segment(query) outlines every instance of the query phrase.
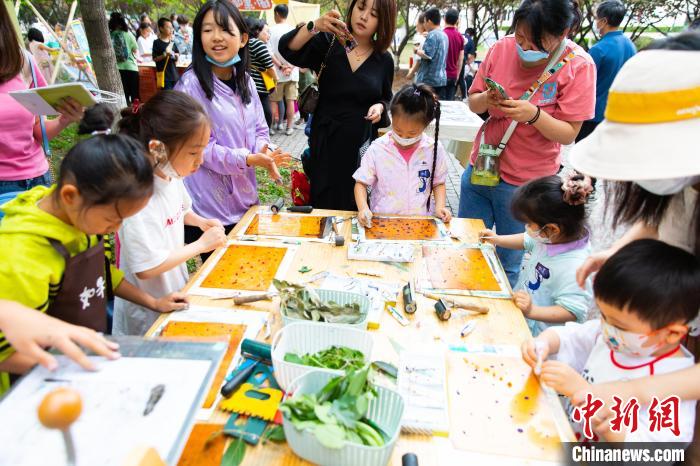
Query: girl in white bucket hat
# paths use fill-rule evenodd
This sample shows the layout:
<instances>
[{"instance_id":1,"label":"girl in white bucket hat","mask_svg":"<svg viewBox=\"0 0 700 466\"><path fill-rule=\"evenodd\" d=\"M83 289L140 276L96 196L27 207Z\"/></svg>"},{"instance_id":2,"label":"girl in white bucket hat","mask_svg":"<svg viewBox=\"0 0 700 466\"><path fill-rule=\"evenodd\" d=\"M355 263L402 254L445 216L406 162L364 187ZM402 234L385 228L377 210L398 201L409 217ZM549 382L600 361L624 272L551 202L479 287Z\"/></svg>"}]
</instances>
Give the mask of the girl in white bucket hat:
<instances>
[{"instance_id":1,"label":"girl in white bucket hat","mask_svg":"<svg viewBox=\"0 0 700 466\"><path fill-rule=\"evenodd\" d=\"M697 254L700 252L700 204L697 193L700 186L700 155L696 139L700 134L700 33L685 33L675 37L658 41L625 63L611 86L605 119L590 136L573 147L570 161L576 170L592 177L625 182L610 184L608 198L612 204L613 223L630 222L633 227L609 249L592 255L579 270L577 277L579 283L602 266L606 259L621 247L636 239L655 238Z\"/></svg>"},{"instance_id":2,"label":"girl in white bucket hat","mask_svg":"<svg viewBox=\"0 0 700 466\"><path fill-rule=\"evenodd\" d=\"M576 274L580 284L592 273L598 270L610 255L629 242L643 238L655 238L700 255L700 156L696 139L700 134L700 33L690 32L656 42L627 62L612 85L604 122L586 139L572 149L571 162L578 171L594 177L625 182L615 183L611 190L614 222L634 222L633 227L608 250L592 255ZM612 406L613 395L625 400L635 396L640 404L648 404L654 396L661 399L674 395L687 400L700 399L700 364L675 373L637 379L629 382L591 385L585 390L575 394L571 402L579 406L589 393L604 400L607 407ZM686 464L700 464L700 416L696 416L695 437L685 456ZM686 346L698 356L700 345L697 339L691 339Z\"/></svg>"}]
</instances>

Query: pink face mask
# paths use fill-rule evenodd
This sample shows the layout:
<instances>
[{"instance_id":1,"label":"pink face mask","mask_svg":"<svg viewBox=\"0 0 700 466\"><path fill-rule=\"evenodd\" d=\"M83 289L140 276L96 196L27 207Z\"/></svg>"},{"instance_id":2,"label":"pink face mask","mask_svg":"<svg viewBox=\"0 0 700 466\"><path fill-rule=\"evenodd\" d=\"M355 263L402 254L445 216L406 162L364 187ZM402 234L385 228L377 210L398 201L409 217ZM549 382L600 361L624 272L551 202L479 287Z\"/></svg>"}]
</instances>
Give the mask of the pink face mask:
<instances>
[{"instance_id":1,"label":"pink face mask","mask_svg":"<svg viewBox=\"0 0 700 466\"><path fill-rule=\"evenodd\" d=\"M645 346L650 335L641 334L622 330L608 323L603 319L601 319L601 329L606 345L612 350L626 355L642 357L651 357L654 352L656 352L663 343L660 342L654 345Z\"/></svg>"}]
</instances>

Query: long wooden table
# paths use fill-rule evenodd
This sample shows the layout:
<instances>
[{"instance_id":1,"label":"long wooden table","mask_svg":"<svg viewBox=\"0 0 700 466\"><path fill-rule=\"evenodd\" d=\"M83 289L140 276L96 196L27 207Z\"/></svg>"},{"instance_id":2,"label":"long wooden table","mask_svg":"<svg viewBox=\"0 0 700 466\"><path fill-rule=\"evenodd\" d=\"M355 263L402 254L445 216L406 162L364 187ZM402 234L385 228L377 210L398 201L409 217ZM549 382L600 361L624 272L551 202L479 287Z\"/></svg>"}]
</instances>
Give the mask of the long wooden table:
<instances>
[{"instance_id":1,"label":"long wooden table","mask_svg":"<svg viewBox=\"0 0 700 466\"><path fill-rule=\"evenodd\" d=\"M531 336L521 313L509 299L465 298L490 308L489 314L476 317L478 324L474 332L464 339L458 338L465 321L455 317L445 323L438 320L433 309L434 301L417 295L418 311L411 318L412 324L404 328L387 313L382 316L379 330L370 330L374 338L374 348L372 359L398 363L398 357L389 337L408 349L416 343L440 340L473 344L508 345L519 345ZM498 430L487 434L495 445L503 445L498 453L468 451L455 447L450 438L436 436L402 435L396 445L391 461L392 466L401 464L401 456L408 451L418 455L420 465L475 464L552 464L552 451L539 458L513 457L509 447L513 440L521 441L523 429L515 429L511 419L503 418ZM285 277L288 281L300 281L315 273L327 270L342 275L358 276L355 271L369 269L381 274L381 280L406 283L424 262L421 256L403 270L387 263L347 260L347 247L336 247L332 245L307 242L301 244ZM255 447L248 446L243 465L294 465L309 464L295 455L285 443L279 444L269 443ZM462 384L465 391L470 389L464 374L467 365L463 356L449 350L448 359L448 390ZM453 219L449 226L452 233L467 243L476 243L479 230L484 228L483 221L474 219ZM238 306L242 309L269 312L274 316L272 334L281 327L281 319L278 313L279 299ZM547 413L560 428L560 433L571 442L574 437L559 403L548 403ZM468 406L450 403L451 435L456 434L457 424L466 422ZM199 296L191 296L191 303L209 306L231 307L231 300L212 300ZM239 231L257 211L269 211L269 207L260 206L251 208L228 237L234 240ZM354 216L354 212L323 210L314 210L312 214L345 217ZM229 415L216 410L208 421L224 424ZM349 244L351 236L351 222L347 221L338 226ZM486 394L471 393L471 401L477 405ZM185 291L192 286L206 265L191 277ZM151 335L167 316L161 316L150 330ZM303 274L298 271L303 265L312 268L309 273ZM481 429L480 423L471 421L474 431Z\"/></svg>"}]
</instances>

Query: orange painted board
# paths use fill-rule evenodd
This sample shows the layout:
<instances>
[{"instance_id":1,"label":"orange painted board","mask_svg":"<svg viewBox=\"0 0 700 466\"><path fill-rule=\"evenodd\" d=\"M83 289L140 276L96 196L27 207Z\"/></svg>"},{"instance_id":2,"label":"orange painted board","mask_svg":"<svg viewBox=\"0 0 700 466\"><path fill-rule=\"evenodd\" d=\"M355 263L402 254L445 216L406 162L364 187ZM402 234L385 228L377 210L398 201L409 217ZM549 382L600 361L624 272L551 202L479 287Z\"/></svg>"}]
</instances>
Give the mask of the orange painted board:
<instances>
[{"instance_id":1,"label":"orange painted board","mask_svg":"<svg viewBox=\"0 0 700 466\"><path fill-rule=\"evenodd\" d=\"M229 246L210 272L202 282L200 286L204 288L229 289L256 291L264 291L268 290L287 251L287 248L234 244Z\"/></svg>"},{"instance_id":2,"label":"orange painted board","mask_svg":"<svg viewBox=\"0 0 700 466\"><path fill-rule=\"evenodd\" d=\"M438 289L484 291L502 291L500 286L487 262L481 249L477 248L455 248L425 245L423 249L423 255L425 259L432 287Z\"/></svg>"},{"instance_id":3,"label":"orange painted board","mask_svg":"<svg viewBox=\"0 0 700 466\"><path fill-rule=\"evenodd\" d=\"M561 454L561 443L550 405L530 367L519 357L485 354L473 354L463 355L449 354L450 372L449 394L450 414L450 440L454 447L460 450L542 460L557 461Z\"/></svg>"},{"instance_id":4,"label":"orange painted board","mask_svg":"<svg viewBox=\"0 0 700 466\"><path fill-rule=\"evenodd\" d=\"M178 466L200 466L219 465L223 456L227 438L225 435L220 435L214 436L215 433L223 431L224 425L211 423L196 423L189 437L182 454L178 462Z\"/></svg>"},{"instance_id":5,"label":"orange painted board","mask_svg":"<svg viewBox=\"0 0 700 466\"><path fill-rule=\"evenodd\" d=\"M245 235L263 235L293 237L310 238L318 238L322 237L323 230L327 217L318 216L292 215L279 214L275 215L269 214L256 214L245 231Z\"/></svg>"},{"instance_id":6,"label":"orange painted board","mask_svg":"<svg viewBox=\"0 0 700 466\"><path fill-rule=\"evenodd\" d=\"M162 330L161 336L166 337L194 337L198 338L207 337L225 337L229 339L228 348L217 370L208 393L203 404L203 408L207 409L211 408L231 364L242 339L246 329L245 325L205 322L169 321Z\"/></svg>"},{"instance_id":7,"label":"orange painted board","mask_svg":"<svg viewBox=\"0 0 700 466\"><path fill-rule=\"evenodd\" d=\"M437 240L441 239L441 235L435 220L427 218L404 218L382 217L374 217L372 220L372 228L364 229L365 239L370 240Z\"/></svg>"}]
</instances>

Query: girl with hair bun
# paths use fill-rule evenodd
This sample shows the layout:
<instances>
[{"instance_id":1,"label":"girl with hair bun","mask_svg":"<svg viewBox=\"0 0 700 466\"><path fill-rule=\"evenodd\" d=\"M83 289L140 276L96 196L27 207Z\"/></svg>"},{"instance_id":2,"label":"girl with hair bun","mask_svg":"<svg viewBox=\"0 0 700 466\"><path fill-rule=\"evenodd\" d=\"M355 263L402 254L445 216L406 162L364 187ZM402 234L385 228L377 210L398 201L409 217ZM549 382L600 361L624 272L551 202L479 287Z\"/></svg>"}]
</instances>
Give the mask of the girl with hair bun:
<instances>
[{"instance_id":1,"label":"girl with hair bun","mask_svg":"<svg viewBox=\"0 0 700 466\"><path fill-rule=\"evenodd\" d=\"M203 218L192 210L192 201L183 182L183 178L195 173L203 163L203 153L209 142L211 131L209 120L203 108L195 99L179 91L163 90L143 105L123 110L119 131L133 136L145 146L154 166L154 192L145 208L124 222L118 232L119 264L128 279L141 289L157 297L182 289L188 281L186 261L200 254L209 252L226 244L226 236L220 220ZM158 313L124 299L117 298L115 304L113 334L143 335L158 317ZM198 229L202 235L195 241L185 246L184 233L185 225Z\"/></svg>"},{"instance_id":2,"label":"girl with hair bun","mask_svg":"<svg viewBox=\"0 0 700 466\"><path fill-rule=\"evenodd\" d=\"M515 304L523 313L534 337L553 324L562 324L569 321L584 322L592 302L591 286L586 286L583 290L576 282L576 270L586 259L590 253L589 233L586 227L586 200L593 190L590 178L575 174L564 180L556 175L539 178L526 183L514 192L511 209L513 217L525 224L525 233L510 235L498 235L489 229L481 231L479 235L485 242L505 248L525 251L530 255L523 263L514 297Z\"/></svg>"}]
</instances>

